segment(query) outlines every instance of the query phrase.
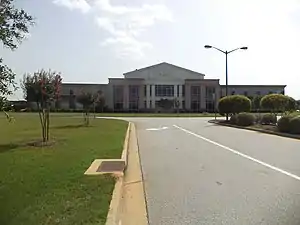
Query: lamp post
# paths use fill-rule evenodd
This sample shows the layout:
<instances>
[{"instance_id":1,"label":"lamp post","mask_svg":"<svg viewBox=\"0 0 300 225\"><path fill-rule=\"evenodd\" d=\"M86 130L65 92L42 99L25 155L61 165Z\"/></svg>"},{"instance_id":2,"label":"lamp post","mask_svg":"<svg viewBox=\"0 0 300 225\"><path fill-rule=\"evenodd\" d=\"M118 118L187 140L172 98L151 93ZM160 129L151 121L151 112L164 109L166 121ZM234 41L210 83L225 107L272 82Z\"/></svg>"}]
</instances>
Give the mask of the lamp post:
<instances>
[{"instance_id":1,"label":"lamp post","mask_svg":"<svg viewBox=\"0 0 300 225\"><path fill-rule=\"evenodd\" d=\"M240 49L245 50L249 49L247 48L249 47L241 47L234 49L230 51L224 51L220 49L213 46L207 45L203 46L206 48L213 48L225 54L226 58L226 83L225 96L228 96L228 65L227 56L228 54ZM228 114L226 114L226 120L228 120Z\"/></svg>"}]
</instances>

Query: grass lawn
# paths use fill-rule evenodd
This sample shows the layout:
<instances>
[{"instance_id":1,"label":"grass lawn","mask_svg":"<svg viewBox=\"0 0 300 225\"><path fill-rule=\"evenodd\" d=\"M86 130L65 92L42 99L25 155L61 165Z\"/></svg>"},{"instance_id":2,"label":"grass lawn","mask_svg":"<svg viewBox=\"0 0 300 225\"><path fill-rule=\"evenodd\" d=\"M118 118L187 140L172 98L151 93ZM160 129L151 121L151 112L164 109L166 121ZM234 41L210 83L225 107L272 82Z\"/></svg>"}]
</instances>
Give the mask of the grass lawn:
<instances>
[{"instance_id":1,"label":"grass lawn","mask_svg":"<svg viewBox=\"0 0 300 225\"><path fill-rule=\"evenodd\" d=\"M95 115L103 117L214 117L215 115L214 113L174 113L98 113ZM221 116L218 114L216 114L217 118Z\"/></svg>"},{"instance_id":2,"label":"grass lawn","mask_svg":"<svg viewBox=\"0 0 300 225\"><path fill-rule=\"evenodd\" d=\"M215 113L178 113L180 114L174 113L96 113L95 115L98 117L215 117ZM82 113L77 112L61 113L53 112L52 115L54 117L78 117L82 116ZM24 112L20 114L23 114L24 116L28 115L29 116L37 113L30 113ZM90 113L91 117L95 116L93 112ZM21 113L13 113L13 115L17 115ZM221 117L221 115L217 114L216 115L217 117ZM0 115L0 117L5 115Z\"/></svg>"},{"instance_id":3,"label":"grass lawn","mask_svg":"<svg viewBox=\"0 0 300 225\"><path fill-rule=\"evenodd\" d=\"M0 117L0 225L50 225L55 224L72 225L83 224L87 225L104 224L106 219L108 209L115 181L111 176L87 176L83 174L95 158L120 158L128 122L115 120L91 119L91 127L81 127L82 118L51 117L50 137L55 140L54 146L41 148L28 146L28 142L40 139L41 133L38 114L26 114L16 113L12 116L17 120L13 123L8 123L4 117Z\"/></svg>"}]
</instances>

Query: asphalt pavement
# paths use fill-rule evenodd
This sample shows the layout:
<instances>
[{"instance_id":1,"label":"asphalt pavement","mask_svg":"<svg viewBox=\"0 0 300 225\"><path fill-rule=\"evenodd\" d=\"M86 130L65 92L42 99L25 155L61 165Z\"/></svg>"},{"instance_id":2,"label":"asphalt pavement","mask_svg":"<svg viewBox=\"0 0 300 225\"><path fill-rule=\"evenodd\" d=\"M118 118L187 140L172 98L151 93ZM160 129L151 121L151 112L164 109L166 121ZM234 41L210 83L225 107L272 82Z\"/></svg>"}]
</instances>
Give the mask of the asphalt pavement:
<instances>
[{"instance_id":1,"label":"asphalt pavement","mask_svg":"<svg viewBox=\"0 0 300 225\"><path fill-rule=\"evenodd\" d=\"M150 225L186 225L216 224L241 225L245 224L280 225L300 225L300 142L297 140L233 128L226 127L208 123L208 118L125 118L136 124L140 154L144 180L149 219Z\"/></svg>"}]
</instances>

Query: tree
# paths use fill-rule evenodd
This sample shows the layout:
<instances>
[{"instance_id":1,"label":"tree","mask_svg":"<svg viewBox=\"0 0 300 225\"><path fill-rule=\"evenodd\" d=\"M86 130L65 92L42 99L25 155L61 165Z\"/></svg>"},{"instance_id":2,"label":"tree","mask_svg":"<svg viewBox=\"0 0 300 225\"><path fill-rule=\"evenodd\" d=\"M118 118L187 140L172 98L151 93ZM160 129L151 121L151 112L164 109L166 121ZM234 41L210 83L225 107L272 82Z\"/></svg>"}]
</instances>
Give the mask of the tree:
<instances>
[{"instance_id":1,"label":"tree","mask_svg":"<svg viewBox=\"0 0 300 225\"><path fill-rule=\"evenodd\" d=\"M0 39L2 42L4 47L6 47L12 50L15 50L21 42L29 32L28 26L33 25L33 17L28 14L22 9L16 9L13 5L13 0L0 0ZM14 80L15 78L15 73L7 66L3 64L3 60L4 59L0 58L0 105L2 105L0 110L4 111L3 105L7 100L7 96L12 94L12 89L16 88L16 84Z\"/></svg>"},{"instance_id":2,"label":"tree","mask_svg":"<svg viewBox=\"0 0 300 225\"><path fill-rule=\"evenodd\" d=\"M105 99L102 91L100 90L99 90L96 95L97 95L96 100L94 106L95 104L95 111L98 112L103 112L105 105Z\"/></svg>"},{"instance_id":3,"label":"tree","mask_svg":"<svg viewBox=\"0 0 300 225\"><path fill-rule=\"evenodd\" d=\"M287 96L280 94L268 94L262 98L260 102L260 106L264 109L269 110L276 115L277 115L278 112L284 112L287 110L289 110L294 107L296 107L292 105L294 104L292 99L288 96Z\"/></svg>"},{"instance_id":4,"label":"tree","mask_svg":"<svg viewBox=\"0 0 300 225\"><path fill-rule=\"evenodd\" d=\"M285 110L291 112L296 110L297 108L297 101L293 98L289 96L285 96L289 99L288 100Z\"/></svg>"},{"instance_id":5,"label":"tree","mask_svg":"<svg viewBox=\"0 0 300 225\"><path fill-rule=\"evenodd\" d=\"M60 94L61 86L62 79L60 73L49 71L41 70L32 74L25 74L22 81L22 87L25 97L28 102L36 102L39 114L42 131L42 138L43 142L47 142L49 139L50 114L50 107L53 102L58 99Z\"/></svg>"},{"instance_id":6,"label":"tree","mask_svg":"<svg viewBox=\"0 0 300 225\"><path fill-rule=\"evenodd\" d=\"M89 126L89 123L90 111L95 103L97 102L98 98L98 94L93 94L89 92L84 91L80 91L82 92L76 97L77 102L80 103L83 107L83 112L85 126Z\"/></svg>"},{"instance_id":7,"label":"tree","mask_svg":"<svg viewBox=\"0 0 300 225\"><path fill-rule=\"evenodd\" d=\"M251 109L251 100L245 96L241 95L233 95L229 96L226 96L220 99L218 105L219 113L224 115L225 114L237 114L241 112L249 112Z\"/></svg>"}]
</instances>

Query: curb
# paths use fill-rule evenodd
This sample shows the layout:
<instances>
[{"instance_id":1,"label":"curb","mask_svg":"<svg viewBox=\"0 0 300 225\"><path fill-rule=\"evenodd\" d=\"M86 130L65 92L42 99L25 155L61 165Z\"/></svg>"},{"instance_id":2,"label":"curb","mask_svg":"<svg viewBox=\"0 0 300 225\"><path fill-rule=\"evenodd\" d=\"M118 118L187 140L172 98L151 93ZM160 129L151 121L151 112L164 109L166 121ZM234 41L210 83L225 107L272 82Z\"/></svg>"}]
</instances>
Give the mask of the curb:
<instances>
[{"instance_id":1,"label":"curb","mask_svg":"<svg viewBox=\"0 0 300 225\"><path fill-rule=\"evenodd\" d=\"M125 175L121 175L116 177L116 181L112 196L112 197L109 208L105 225L119 225L120 217L121 206L121 202L123 194L124 176ZM130 122L129 122L124 142L123 147L121 158L125 163L125 170L127 166L128 158L128 152L130 135L132 123Z\"/></svg>"},{"instance_id":2,"label":"curb","mask_svg":"<svg viewBox=\"0 0 300 225\"><path fill-rule=\"evenodd\" d=\"M243 127L231 124L224 124L217 121L211 120L207 121L210 123L213 123L222 126L231 127L239 129L249 130L251 131L255 131L268 134L275 135L283 137L296 139L300 140L300 136L298 135L289 134L277 132L267 130L259 129L251 127Z\"/></svg>"}]
</instances>

